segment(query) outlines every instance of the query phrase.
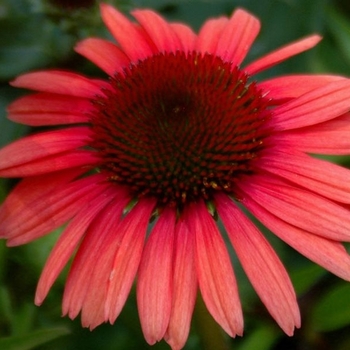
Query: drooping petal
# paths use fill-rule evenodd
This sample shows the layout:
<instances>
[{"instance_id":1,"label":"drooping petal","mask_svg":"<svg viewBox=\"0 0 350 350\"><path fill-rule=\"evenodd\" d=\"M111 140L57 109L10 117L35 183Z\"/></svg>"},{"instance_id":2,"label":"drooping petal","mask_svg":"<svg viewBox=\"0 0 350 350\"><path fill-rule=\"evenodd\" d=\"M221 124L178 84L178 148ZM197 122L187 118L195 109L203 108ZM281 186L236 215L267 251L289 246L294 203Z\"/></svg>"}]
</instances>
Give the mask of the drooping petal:
<instances>
[{"instance_id":1,"label":"drooping petal","mask_svg":"<svg viewBox=\"0 0 350 350\"><path fill-rule=\"evenodd\" d=\"M101 14L104 22L125 53L131 61L136 62L139 60L144 59L152 55L156 48L151 47L151 43L149 39L138 29L136 25L132 23L121 13L111 6L107 4L101 4Z\"/></svg>"},{"instance_id":2,"label":"drooping petal","mask_svg":"<svg viewBox=\"0 0 350 350\"><path fill-rule=\"evenodd\" d=\"M52 191L42 196L33 199L24 206L22 212L17 217L13 217L12 213L9 213L5 220L1 224L1 236L6 237L9 247L26 243L38 238L54 230L62 225L80 211L82 205L93 198L108 186L103 175L98 174L63 185L57 187Z\"/></svg>"},{"instance_id":3,"label":"drooping petal","mask_svg":"<svg viewBox=\"0 0 350 350\"><path fill-rule=\"evenodd\" d=\"M93 220L112 198L116 196L116 191L108 187L105 191L98 195L90 202L82 208L69 224L59 238L46 263L37 286L35 301L36 305L41 305L54 282L73 254L83 236Z\"/></svg>"},{"instance_id":4,"label":"drooping petal","mask_svg":"<svg viewBox=\"0 0 350 350\"><path fill-rule=\"evenodd\" d=\"M300 229L282 220L267 210L255 200L246 194L242 194L244 197L244 204L252 213L255 216L276 235L292 247L311 260L343 279L350 281L350 257L343 245L338 242L315 235L305 230Z\"/></svg>"},{"instance_id":5,"label":"drooping petal","mask_svg":"<svg viewBox=\"0 0 350 350\"><path fill-rule=\"evenodd\" d=\"M217 48L218 40L228 21L227 17L222 17L215 19L211 19L205 22L200 30L195 47L198 52L213 54L215 54Z\"/></svg>"},{"instance_id":6,"label":"drooping petal","mask_svg":"<svg viewBox=\"0 0 350 350\"><path fill-rule=\"evenodd\" d=\"M114 44L105 40L96 38L88 38L78 43L74 50L91 61L111 76L113 76L117 73L122 72L124 68L130 66L130 61L123 51Z\"/></svg>"},{"instance_id":7,"label":"drooping petal","mask_svg":"<svg viewBox=\"0 0 350 350\"><path fill-rule=\"evenodd\" d=\"M87 114L92 110L92 104L88 99L47 93L39 93L21 97L8 106L7 110L9 119L15 122L33 126L54 125L80 123L86 123L88 120Z\"/></svg>"},{"instance_id":8,"label":"drooping petal","mask_svg":"<svg viewBox=\"0 0 350 350\"><path fill-rule=\"evenodd\" d=\"M192 30L191 28L181 23L172 23L170 24L180 41L184 52L190 52L194 50L195 49L196 35Z\"/></svg>"},{"instance_id":9,"label":"drooping petal","mask_svg":"<svg viewBox=\"0 0 350 350\"><path fill-rule=\"evenodd\" d=\"M310 49L316 45L322 38L318 35L313 35L303 39L295 42L276 50L257 60L249 64L244 70L247 74L252 75L256 74L271 67L276 65L293 56Z\"/></svg>"},{"instance_id":10,"label":"drooping petal","mask_svg":"<svg viewBox=\"0 0 350 350\"><path fill-rule=\"evenodd\" d=\"M43 71L28 73L20 76L11 82L11 85L15 87L24 88L37 91L59 94L87 98L92 98L102 94L100 85L97 80L92 80L77 74L71 72L51 70L52 71Z\"/></svg>"},{"instance_id":11,"label":"drooping petal","mask_svg":"<svg viewBox=\"0 0 350 350\"><path fill-rule=\"evenodd\" d=\"M151 214L156 203L154 198L142 198L137 204L128 214L119 225L118 229L119 233L118 248L114 257L110 273L108 290L105 307L105 319L109 319L112 324L118 316L124 304L129 293L137 271L141 259L147 228Z\"/></svg>"},{"instance_id":12,"label":"drooping petal","mask_svg":"<svg viewBox=\"0 0 350 350\"><path fill-rule=\"evenodd\" d=\"M288 130L308 126L330 120L348 112L350 108L350 79L337 80L315 90L313 90L293 100L275 108L273 112L273 126L275 130Z\"/></svg>"},{"instance_id":13,"label":"drooping petal","mask_svg":"<svg viewBox=\"0 0 350 350\"><path fill-rule=\"evenodd\" d=\"M293 335L294 327L300 327L300 315L295 293L292 284L286 271L276 254L262 234L244 214L238 208L227 195L219 193L215 196L218 212L224 224L231 242L244 269L256 291L270 313L275 319L280 326L289 336Z\"/></svg>"},{"instance_id":14,"label":"drooping petal","mask_svg":"<svg viewBox=\"0 0 350 350\"><path fill-rule=\"evenodd\" d=\"M170 315L172 302L172 269L176 212L173 208L165 209L160 216L147 241L144 250L138 273L137 292L137 299L139 315L142 328L146 341L151 345L162 339L168 326Z\"/></svg>"},{"instance_id":15,"label":"drooping petal","mask_svg":"<svg viewBox=\"0 0 350 350\"><path fill-rule=\"evenodd\" d=\"M0 207L0 227L7 225L6 220L10 221L20 217L21 213L35 201L40 198L45 198L45 196L58 187L69 182L83 173L85 170L75 168L51 173L40 176L31 177L23 179L19 183L6 198ZM6 238L7 236L6 232L1 230L0 238Z\"/></svg>"},{"instance_id":16,"label":"drooping petal","mask_svg":"<svg viewBox=\"0 0 350 350\"><path fill-rule=\"evenodd\" d=\"M105 303L107 295L112 263L117 249L115 242L119 242L119 238L115 231L112 227L107 233L106 238L103 242L98 253L99 258L96 261L90 280L90 287L85 297L81 312L82 324L85 327L89 327L91 331L102 322L106 322L107 320L105 316ZM117 217L116 223L120 222L122 211L130 200L130 195L126 192L118 195L118 207L111 210L109 216ZM95 234L100 234L101 227L96 225L96 230ZM111 221L110 218L106 217L107 220ZM115 224L113 228L118 229ZM91 249L95 249L93 245Z\"/></svg>"},{"instance_id":17,"label":"drooping petal","mask_svg":"<svg viewBox=\"0 0 350 350\"><path fill-rule=\"evenodd\" d=\"M320 194L330 199L340 202L350 204L350 170L344 168L338 165L322 160L311 157L303 153L288 149L279 148L270 148L262 157L263 161L259 162L259 168L271 173L287 179L309 190Z\"/></svg>"},{"instance_id":18,"label":"drooping petal","mask_svg":"<svg viewBox=\"0 0 350 350\"><path fill-rule=\"evenodd\" d=\"M65 286L62 309L65 316L67 313L70 318L75 318L82 309L82 322L85 327L93 328L105 321L104 314L104 303L106 296L108 284L108 280L116 247L112 243L118 235L117 227L120 222L122 214L128 199L127 194L123 191L119 191L118 196L113 200L102 210L89 227L71 266ZM101 295L103 299L103 303L101 306Z\"/></svg>"},{"instance_id":19,"label":"drooping petal","mask_svg":"<svg viewBox=\"0 0 350 350\"><path fill-rule=\"evenodd\" d=\"M172 27L166 22L163 18L153 11L149 10L136 10L131 13L135 17L142 27L152 40L154 44L159 52L172 52L174 53L178 50L182 50L183 48L179 39Z\"/></svg>"},{"instance_id":20,"label":"drooping petal","mask_svg":"<svg viewBox=\"0 0 350 350\"><path fill-rule=\"evenodd\" d=\"M174 349L182 349L186 342L190 329L192 314L194 309L197 292L197 279L195 263L195 245L194 234L189 231L187 223L181 218L179 218L176 225L175 236L173 277L172 306L168 329L164 337L168 344Z\"/></svg>"},{"instance_id":21,"label":"drooping petal","mask_svg":"<svg viewBox=\"0 0 350 350\"><path fill-rule=\"evenodd\" d=\"M218 324L232 337L243 334L243 316L235 278L231 262L224 242L213 219L208 212L203 202L201 201L190 207L187 213L187 219L190 225L190 232L196 236L196 268L198 276L199 287L204 301L209 311Z\"/></svg>"},{"instance_id":22,"label":"drooping petal","mask_svg":"<svg viewBox=\"0 0 350 350\"><path fill-rule=\"evenodd\" d=\"M288 76L283 76L266 80L262 82L257 83L258 88L261 89L263 95L274 100L272 102L279 103L292 99L297 98L306 93L316 89L324 86L331 82L342 80L344 79L344 77L332 75L292 75Z\"/></svg>"},{"instance_id":23,"label":"drooping petal","mask_svg":"<svg viewBox=\"0 0 350 350\"><path fill-rule=\"evenodd\" d=\"M306 189L299 188L298 186L292 186L275 178L271 175L253 175L249 177L249 181L240 181L237 185L243 192L254 198L270 212L285 221L295 226L326 238L338 241L350 241L350 220L349 211L345 208L328 199L314 193Z\"/></svg>"},{"instance_id":24,"label":"drooping petal","mask_svg":"<svg viewBox=\"0 0 350 350\"><path fill-rule=\"evenodd\" d=\"M247 12L241 9L237 9L234 13L218 38L216 53L223 61L232 62L232 66L240 65L246 56L260 29L260 24L259 20Z\"/></svg>"}]
</instances>

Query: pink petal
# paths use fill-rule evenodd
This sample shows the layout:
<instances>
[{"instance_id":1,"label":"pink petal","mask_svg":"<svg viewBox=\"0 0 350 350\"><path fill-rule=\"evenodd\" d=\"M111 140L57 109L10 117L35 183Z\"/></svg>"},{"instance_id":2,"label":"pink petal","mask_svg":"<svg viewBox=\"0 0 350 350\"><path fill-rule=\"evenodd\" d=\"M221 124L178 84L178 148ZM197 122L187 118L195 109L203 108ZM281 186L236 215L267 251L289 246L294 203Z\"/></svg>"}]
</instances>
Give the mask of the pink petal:
<instances>
[{"instance_id":1,"label":"pink petal","mask_svg":"<svg viewBox=\"0 0 350 350\"><path fill-rule=\"evenodd\" d=\"M81 317L83 326L88 327L92 330L103 321L106 322L107 320L105 316L105 304L107 296L110 274L114 256L117 249L115 242L119 242L119 237L118 232L116 235L116 230L110 229L105 239L102 244L98 253L99 258L96 261L90 280L90 286L84 300ZM113 217L117 216L116 223L120 223L122 211L118 210L124 210L126 206L130 201L130 195L126 192L122 195L118 194L119 207L115 210L111 211ZM117 229L116 224L113 228ZM100 234L99 232L95 232L95 234Z\"/></svg>"},{"instance_id":2,"label":"pink petal","mask_svg":"<svg viewBox=\"0 0 350 350\"><path fill-rule=\"evenodd\" d=\"M75 178L82 174L86 170L76 169L69 169L54 173L42 175L42 176L31 177L23 179L6 198L0 207L0 227L6 224L6 220L12 221L30 206L32 202L42 197L43 198L57 187L68 183ZM2 232L1 238L7 238L6 232Z\"/></svg>"},{"instance_id":3,"label":"pink petal","mask_svg":"<svg viewBox=\"0 0 350 350\"><path fill-rule=\"evenodd\" d=\"M261 82L257 84L258 88L261 89L263 95L269 98L273 99L273 102L279 102L291 99L297 98L306 93L316 89L324 86L331 82L342 80L345 78L340 76L324 75L292 75L290 76L283 76L271 79Z\"/></svg>"},{"instance_id":4,"label":"pink petal","mask_svg":"<svg viewBox=\"0 0 350 350\"><path fill-rule=\"evenodd\" d=\"M271 213L292 225L326 238L338 241L350 241L350 220L349 211L343 207L331 201L308 190L289 185L285 182L273 178L273 176L256 175L249 177L249 181L243 181L237 182L237 186L245 193L254 198Z\"/></svg>"},{"instance_id":5,"label":"pink petal","mask_svg":"<svg viewBox=\"0 0 350 350\"><path fill-rule=\"evenodd\" d=\"M136 25L132 23L120 12L111 6L107 4L101 4L101 13L103 20L110 31L122 48L131 61L136 62L140 60L144 59L152 55L155 49L150 47L150 42L141 31L137 29Z\"/></svg>"},{"instance_id":6,"label":"pink petal","mask_svg":"<svg viewBox=\"0 0 350 350\"><path fill-rule=\"evenodd\" d=\"M176 213L174 209L165 209L159 218L148 239L143 252L138 274L137 293L138 310L142 328L146 340L151 346L162 339L168 326L171 311L172 289L172 270L174 242L174 236Z\"/></svg>"},{"instance_id":7,"label":"pink petal","mask_svg":"<svg viewBox=\"0 0 350 350\"><path fill-rule=\"evenodd\" d=\"M110 272L109 283L105 308L105 318L113 323L118 316L124 304L132 286L141 258L149 219L155 205L155 199L142 198L138 203L124 219L120 224L118 229L119 233L118 248L116 252Z\"/></svg>"},{"instance_id":8,"label":"pink petal","mask_svg":"<svg viewBox=\"0 0 350 350\"><path fill-rule=\"evenodd\" d=\"M291 130L274 135L274 142L283 146L291 147L309 153L319 154L348 155L350 152L350 139L348 136L350 132L350 114L348 113L333 119L322 123L303 128Z\"/></svg>"},{"instance_id":9,"label":"pink petal","mask_svg":"<svg viewBox=\"0 0 350 350\"><path fill-rule=\"evenodd\" d=\"M53 71L44 71L29 73L20 76L11 82L11 86L33 90L58 94L88 98L92 98L102 94L101 89L102 86L96 81L87 78L77 74L69 72L51 70Z\"/></svg>"},{"instance_id":10,"label":"pink petal","mask_svg":"<svg viewBox=\"0 0 350 350\"><path fill-rule=\"evenodd\" d=\"M79 123L86 123L88 120L87 113L92 109L92 105L89 100L75 97L44 93L39 93L21 97L8 106L7 110L9 114L8 118L13 121L33 126L52 125Z\"/></svg>"},{"instance_id":11,"label":"pink petal","mask_svg":"<svg viewBox=\"0 0 350 350\"><path fill-rule=\"evenodd\" d=\"M94 63L108 74L113 77L116 73L122 72L124 68L130 66L130 61L123 51L122 51L114 44L102 39L94 38L88 38L78 43L74 50Z\"/></svg>"},{"instance_id":12,"label":"pink petal","mask_svg":"<svg viewBox=\"0 0 350 350\"><path fill-rule=\"evenodd\" d=\"M103 313L104 309L104 303L101 310L101 296L106 297L109 273L112 262L112 258L115 252L115 246L108 244L119 234L116 230L121 219L122 214L129 196L117 189L118 196L107 205L98 215L89 227L76 255L73 262L66 282L63 300L63 315L68 314L70 318L75 318L84 307L84 317L82 317L82 322L85 327L89 326L92 328L105 321Z\"/></svg>"},{"instance_id":13,"label":"pink petal","mask_svg":"<svg viewBox=\"0 0 350 350\"><path fill-rule=\"evenodd\" d=\"M260 168L272 174L278 175L306 188L333 200L344 203L350 204L350 170L344 168L335 164L322 160L313 158L303 153L296 152L291 150L280 148L272 149L262 155L262 161L258 163Z\"/></svg>"},{"instance_id":14,"label":"pink petal","mask_svg":"<svg viewBox=\"0 0 350 350\"><path fill-rule=\"evenodd\" d=\"M73 254L83 236L93 220L112 198L116 195L116 190L107 187L107 190L103 192L82 208L81 210L72 220L59 238L46 263L38 283L35 299L36 306L42 304L51 287L58 276Z\"/></svg>"},{"instance_id":15,"label":"pink petal","mask_svg":"<svg viewBox=\"0 0 350 350\"><path fill-rule=\"evenodd\" d=\"M10 113L14 112L18 113L46 112L59 113L84 114L92 110L93 108L90 100L83 98L78 97L61 95L46 93L36 93L21 97L16 100L8 106L7 111Z\"/></svg>"},{"instance_id":16,"label":"pink petal","mask_svg":"<svg viewBox=\"0 0 350 350\"><path fill-rule=\"evenodd\" d=\"M303 39L295 42L276 50L269 54L249 64L244 70L247 74L252 75L256 74L271 67L276 65L293 56L310 49L316 45L322 38L318 35L313 35Z\"/></svg>"},{"instance_id":17,"label":"pink petal","mask_svg":"<svg viewBox=\"0 0 350 350\"><path fill-rule=\"evenodd\" d=\"M217 48L218 40L222 33L228 21L227 17L221 17L217 19L211 19L205 22L198 35L196 46L196 51L204 53L215 54Z\"/></svg>"},{"instance_id":18,"label":"pink petal","mask_svg":"<svg viewBox=\"0 0 350 350\"><path fill-rule=\"evenodd\" d=\"M307 231L302 230L285 222L272 214L250 197L245 194L244 204L253 214L255 216L275 234L295 249L308 258L341 278L350 281L350 257L342 244L337 242L314 235Z\"/></svg>"},{"instance_id":19,"label":"pink petal","mask_svg":"<svg viewBox=\"0 0 350 350\"><path fill-rule=\"evenodd\" d=\"M159 52L171 52L175 53L177 50L181 50L183 49L180 41L172 27L163 18L153 11L149 10L136 10L131 13L137 20L145 31L149 36L154 43L155 46Z\"/></svg>"},{"instance_id":20,"label":"pink petal","mask_svg":"<svg viewBox=\"0 0 350 350\"><path fill-rule=\"evenodd\" d=\"M7 176L3 173L10 169L50 156L84 146L90 141L91 130L87 127L75 127L73 128L69 128L45 132L25 137L6 146L0 150L0 176Z\"/></svg>"},{"instance_id":21,"label":"pink petal","mask_svg":"<svg viewBox=\"0 0 350 350\"><path fill-rule=\"evenodd\" d=\"M275 319L280 326L289 336L293 335L295 327L300 327L300 315L295 293L292 284L286 271L279 259L270 245L261 233L253 224L239 209L226 194L216 194L216 199L217 209L226 229L231 242L244 269L256 291L270 313Z\"/></svg>"},{"instance_id":22,"label":"pink petal","mask_svg":"<svg viewBox=\"0 0 350 350\"><path fill-rule=\"evenodd\" d=\"M304 127L330 120L343 114L349 111L350 107L350 79L344 79L339 81L333 82L317 89L309 92L296 99L275 108L273 112L273 121L271 120L275 129L281 130L285 130Z\"/></svg>"},{"instance_id":23,"label":"pink petal","mask_svg":"<svg viewBox=\"0 0 350 350\"><path fill-rule=\"evenodd\" d=\"M195 246L194 235L189 230L186 222L181 218L179 218L176 225L175 238L173 281L172 304L171 312L168 329L164 337L168 344L174 349L182 349L186 342L190 330L191 320L197 293L197 280L195 264Z\"/></svg>"},{"instance_id":24,"label":"pink petal","mask_svg":"<svg viewBox=\"0 0 350 350\"><path fill-rule=\"evenodd\" d=\"M28 114L22 113L12 113L7 117L11 120L15 122L31 126L39 126L54 125L67 124L85 123L89 120L86 116L82 115L67 114L67 113L63 114L55 113L32 113Z\"/></svg>"},{"instance_id":25,"label":"pink petal","mask_svg":"<svg viewBox=\"0 0 350 350\"><path fill-rule=\"evenodd\" d=\"M218 40L216 55L220 57L227 62L231 62L233 66L240 65L246 56L260 29L260 21L247 12L241 9L237 9L234 13L222 32Z\"/></svg>"},{"instance_id":26,"label":"pink petal","mask_svg":"<svg viewBox=\"0 0 350 350\"><path fill-rule=\"evenodd\" d=\"M23 244L31 241L51 232L62 225L80 211L82 205L104 190L108 184L104 183L105 177L101 175L94 175L65 185L59 186L42 197L34 198L24 206L20 214L14 217L10 212L1 225L1 236L8 238L8 246L13 246Z\"/></svg>"},{"instance_id":27,"label":"pink petal","mask_svg":"<svg viewBox=\"0 0 350 350\"><path fill-rule=\"evenodd\" d=\"M186 217L190 225L190 232L196 236L196 266L198 277L199 285L203 299L209 311L218 324L232 337L243 334L243 316L236 282L231 262L224 242L213 219L209 214L203 202L193 204L189 209Z\"/></svg>"},{"instance_id":28,"label":"pink petal","mask_svg":"<svg viewBox=\"0 0 350 350\"><path fill-rule=\"evenodd\" d=\"M170 25L174 32L175 32L181 43L182 49L185 52L191 52L195 49L196 35L192 30L192 29L185 25L180 23L171 23Z\"/></svg>"},{"instance_id":29,"label":"pink petal","mask_svg":"<svg viewBox=\"0 0 350 350\"><path fill-rule=\"evenodd\" d=\"M80 150L74 150L57 154L57 155L48 156L41 159L34 160L30 162L2 170L0 170L0 177L8 177L17 178L31 176L36 176L71 168L85 167L85 172L97 165L100 161L100 159L96 153L90 151Z\"/></svg>"}]
</instances>

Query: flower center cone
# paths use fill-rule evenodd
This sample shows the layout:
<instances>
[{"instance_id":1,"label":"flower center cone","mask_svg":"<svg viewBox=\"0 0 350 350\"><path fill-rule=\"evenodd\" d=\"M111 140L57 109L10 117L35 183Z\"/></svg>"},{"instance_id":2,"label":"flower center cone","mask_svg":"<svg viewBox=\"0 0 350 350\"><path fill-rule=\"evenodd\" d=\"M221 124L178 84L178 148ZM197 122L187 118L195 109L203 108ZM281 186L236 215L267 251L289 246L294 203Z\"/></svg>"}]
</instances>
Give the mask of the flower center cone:
<instances>
[{"instance_id":1,"label":"flower center cone","mask_svg":"<svg viewBox=\"0 0 350 350\"><path fill-rule=\"evenodd\" d=\"M265 134L264 122L269 118L268 100L262 97L255 84L248 81L248 77L235 66L209 54L202 55L194 52L187 54L180 52L175 54L171 53L159 54L132 65L122 73L115 75L111 80L111 89L105 92L106 96L97 98L95 102L96 113L91 116L91 122L94 135L91 146L102 155L101 169L108 172L111 180L128 186L136 198L147 195L157 197L158 206L171 205L181 209L185 203L201 197L210 201L214 191L219 190L234 194L235 183L240 175L252 172L253 162L262 147Z\"/></svg>"}]
</instances>

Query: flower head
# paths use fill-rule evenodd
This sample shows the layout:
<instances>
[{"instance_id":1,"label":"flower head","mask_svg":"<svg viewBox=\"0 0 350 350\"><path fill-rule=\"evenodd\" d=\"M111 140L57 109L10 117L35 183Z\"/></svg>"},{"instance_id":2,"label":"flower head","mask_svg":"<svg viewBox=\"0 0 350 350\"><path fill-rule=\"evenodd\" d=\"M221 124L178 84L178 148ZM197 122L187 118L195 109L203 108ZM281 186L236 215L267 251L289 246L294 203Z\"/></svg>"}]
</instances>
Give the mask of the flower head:
<instances>
[{"instance_id":1,"label":"flower head","mask_svg":"<svg viewBox=\"0 0 350 350\"><path fill-rule=\"evenodd\" d=\"M76 51L93 62L109 75L109 79L99 80L64 71L42 71L22 75L12 82L13 86L38 91L14 102L8 108L10 120L33 126L56 126L53 130L28 136L7 146L0 151L0 177L24 177L0 208L0 236L7 239L10 246L27 243L67 223L66 227L48 259L38 285L35 302L41 304L55 280L72 255L76 252L66 283L63 300L63 313L74 319L80 312L83 325L92 329L103 322L115 322L137 277L137 300L141 324L146 339L151 345L163 338L176 350L186 343L198 287L209 312L230 336L242 335L243 317L234 273L227 247L217 225L221 221L237 256L253 286L273 318L289 336L301 324L295 293L285 269L266 239L246 215L244 207L279 237L302 254L344 279L350 280L350 259L341 242L350 241L350 218L347 205L350 201L350 172L342 167L311 157L308 153L349 154L350 80L341 77L320 75L290 75L257 82L254 75L316 45L320 38L314 35L277 50L247 65L242 64L259 31L259 20L240 8L229 18L218 18L207 21L196 36L188 26L177 23L168 23L152 10L132 11L136 24L108 5L101 5L102 18L118 44L95 38L86 39L77 45Z\"/></svg>"}]
</instances>

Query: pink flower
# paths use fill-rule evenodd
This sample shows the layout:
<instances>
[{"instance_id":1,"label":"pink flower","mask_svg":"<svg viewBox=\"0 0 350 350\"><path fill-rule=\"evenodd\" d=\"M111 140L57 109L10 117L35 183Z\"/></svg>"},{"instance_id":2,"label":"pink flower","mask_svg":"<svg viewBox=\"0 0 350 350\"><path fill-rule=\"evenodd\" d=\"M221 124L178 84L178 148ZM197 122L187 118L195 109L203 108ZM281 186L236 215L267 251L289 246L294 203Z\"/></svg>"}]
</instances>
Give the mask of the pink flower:
<instances>
[{"instance_id":1,"label":"pink flower","mask_svg":"<svg viewBox=\"0 0 350 350\"><path fill-rule=\"evenodd\" d=\"M257 82L254 75L316 45L321 37L314 35L277 50L247 65L241 64L260 30L259 20L244 10L237 10L229 19L223 17L207 21L196 36L188 26L177 23L168 23L152 10L137 10L131 13L138 23L131 22L119 12L108 5L101 5L102 17L118 44L95 38L87 39L77 45L76 50L109 74L109 79L99 80L64 71L42 71L22 75L12 82L13 86L38 91L13 102L8 108L10 120L33 126L56 126L53 130L28 136L0 150L0 176L24 178L3 203L0 212L0 235L12 246L24 244L45 235L64 224L68 223L47 261L38 285L35 301L40 306L57 277L72 255L77 251L67 280L63 300L63 313L74 319L80 312L83 326L93 328L104 322L115 322L137 277L137 300L142 329L148 343L152 344L163 338L175 349L183 347L187 338L198 287L209 312L231 337L243 333L243 317L234 272L226 245L216 222L221 220L235 252L257 293L276 322L289 336L301 323L295 293L285 269L266 239L246 215L245 208L279 237L302 254L342 278L350 281L350 259L341 242L350 241L350 172L340 166L309 156L308 153L348 154L350 149L350 80L341 77L320 75L290 75Z\"/></svg>"}]
</instances>

